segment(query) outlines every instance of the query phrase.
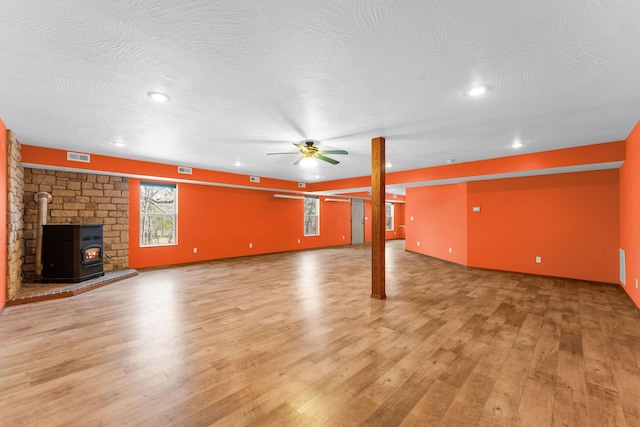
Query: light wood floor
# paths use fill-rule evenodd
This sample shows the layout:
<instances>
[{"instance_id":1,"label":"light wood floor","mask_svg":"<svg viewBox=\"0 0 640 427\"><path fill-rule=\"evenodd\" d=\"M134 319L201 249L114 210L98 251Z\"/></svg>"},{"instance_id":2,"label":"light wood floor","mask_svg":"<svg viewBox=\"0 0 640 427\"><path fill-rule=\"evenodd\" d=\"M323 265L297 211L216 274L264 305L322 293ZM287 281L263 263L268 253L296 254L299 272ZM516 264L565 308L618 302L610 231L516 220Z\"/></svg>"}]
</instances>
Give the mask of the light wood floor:
<instances>
[{"instance_id":1,"label":"light wood floor","mask_svg":"<svg viewBox=\"0 0 640 427\"><path fill-rule=\"evenodd\" d=\"M370 246L335 248L213 262L178 268L142 271L140 275L75 297L6 308L0 312L0 426L109 425L187 425L264 426L268 425L467 426L511 425L640 426L640 317L620 287L465 268L404 251L404 241L391 241L387 247L387 301L370 299Z\"/></svg>"}]
</instances>

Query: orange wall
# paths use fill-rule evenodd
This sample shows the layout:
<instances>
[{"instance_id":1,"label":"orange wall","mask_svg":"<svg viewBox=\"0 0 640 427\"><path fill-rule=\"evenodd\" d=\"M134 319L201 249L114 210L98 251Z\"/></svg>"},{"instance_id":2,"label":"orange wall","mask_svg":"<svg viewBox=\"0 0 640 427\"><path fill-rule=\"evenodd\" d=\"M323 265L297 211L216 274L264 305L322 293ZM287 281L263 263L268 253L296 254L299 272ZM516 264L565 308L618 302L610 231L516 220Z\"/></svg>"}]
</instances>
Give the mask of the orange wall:
<instances>
[{"instance_id":1,"label":"orange wall","mask_svg":"<svg viewBox=\"0 0 640 427\"><path fill-rule=\"evenodd\" d=\"M626 285L624 289L640 309L640 291L635 284L640 277L640 121L629 136L626 143L626 160L620 170L620 247L625 251L626 263Z\"/></svg>"},{"instance_id":2,"label":"orange wall","mask_svg":"<svg viewBox=\"0 0 640 427\"><path fill-rule=\"evenodd\" d=\"M617 258L619 219L618 170L610 170L471 182L450 185L408 188L406 208L406 249L412 251L470 266L611 283L617 283ZM482 208L480 213L471 212L474 205ZM542 264L535 263L535 256L542 256Z\"/></svg>"},{"instance_id":3,"label":"orange wall","mask_svg":"<svg viewBox=\"0 0 640 427\"><path fill-rule=\"evenodd\" d=\"M387 172L386 177L386 184L388 185L476 176L562 167L623 161L625 157L625 141L612 142L534 153L470 162L456 163L447 165L395 172ZM312 185L311 191L334 190L352 188L366 187L371 185L371 178L367 176L334 181L328 181Z\"/></svg>"},{"instance_id":4,"label":"orange wall","mask_svg":"<svg viewBox=\"0 0 640 427\"><path fill-rule=\"evenodd\" d=\"M0 118L0 151L3 153L0 156L0 212L4 212L5 226L0 228L0 242L5 242L0 245L0 309L4 308L7 295L7 272L6 268L7 264L7 229L6 224L7 202L7 129Z\"/></svg>"},{"instance_id":5,"label":"orange wall","mask_svg":"<svg viewBox=\"0 0 640 427\"><path fill-rule=\"evenodd\" d=\"M468 183L468 260L470 266L611 283L617 283L617 271L619 215L619 197L618 170L609 170L496 180L472 182ZM479 206L482 212L472 213L472 206ZM540 265L535 262L535 256L543 257Z\"/></svg>"},{"instance_id":6,"label":"orange wall","mask_svg":"<svg viewBox=\"0 0 640 427\"><path fill-rule=\"evenodd\" d=\"M405 239L405 203L394 203L394 231L386 231L386 240L395 239Z\"/></svg>"},{"instance_id":7,"label":"orange wall","mask_svg":"<svg viewBox=\"0 0 640 427\"><path fill-rule=\"evenodd\" d=\"M271 188L281 190L298 190L296 182L261 177L260 183L254 183L250 181L249 175L245 175L193 168L191 175L177 173L177 165L172 165L91 154L91 163L84 163L66 160L67 151L33 146L22 145L22 163L33 165L50 166L105 172L112 174L137 175L137 176L182 180L197 181L205 183L220 183L228 185L243 186L251 188Z\"/></svg>"},{"instance_id":8,"label":"orange wall","mask_svg":"<svg viewBox=\"0 0 640 427\"><path fill-rule=\"evenodd\" d=\"M466 216L467 198L467 183L449 185L407 188L405 217L406 223L406 249L415 252L462 264L467 264L467 220Z\"/></svg>"},{"instance_id":9,"label":"orange wall","mask_svg":"<svg viewBox=\"0 0 640 427\"><path fill-rule=\"evenodd\" d=\"M351 242L350 217L350 203L320 203L320 236L303 237L303 200L274 198L272 192L178 183L178 245L172 246L141 248L139 244L139 197L140 179L130 179L130 222L129 263L132 268L159 266L207 260L347 244ZM198 249L197 254L192 253L194 247ZM254 246L249 248L249 242Z\"/></svg>"},{"instance_id":10,"label":"orange wall","mask_svg":"<svg viewBox=\"0 0 640 427\"><path fill-rule=\"evenodd\" d=\"M478 176L503 173L544 169L580 165L623 161L625 157L625 141L612 142L534 153L463 163L455 163L450 165L397 172L389 175L386 182L388 185L400 183L416 182L430 180Z\"/></svg>"}]
</instances>

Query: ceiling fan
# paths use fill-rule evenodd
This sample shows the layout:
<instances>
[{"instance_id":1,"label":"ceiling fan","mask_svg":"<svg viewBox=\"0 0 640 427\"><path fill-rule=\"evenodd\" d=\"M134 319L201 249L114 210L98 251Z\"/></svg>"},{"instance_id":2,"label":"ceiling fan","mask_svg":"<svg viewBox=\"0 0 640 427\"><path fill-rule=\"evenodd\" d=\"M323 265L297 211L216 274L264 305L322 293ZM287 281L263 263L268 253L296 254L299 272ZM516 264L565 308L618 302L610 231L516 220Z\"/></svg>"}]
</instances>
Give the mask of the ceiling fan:
<instances>
[{"instance_id":1,"label":"ceiling fan","mask_svg":"<svg viewBox=\"0 0 640 427\"><path fill-rule=\"evenodd\" d=\"M325 156L325 154L330 154L332 155L337 154L346 155L349 153L345 150L319 150L312 140L304 141L305 146L300 143L293 143L294 146L298 147L299 151L297 152L268 153L266 154L270 155L291 154L302 155L293 165L297 165L306 159L318 159L335 165L339 163L339 161Z\"/></svg>"}]
</instances>

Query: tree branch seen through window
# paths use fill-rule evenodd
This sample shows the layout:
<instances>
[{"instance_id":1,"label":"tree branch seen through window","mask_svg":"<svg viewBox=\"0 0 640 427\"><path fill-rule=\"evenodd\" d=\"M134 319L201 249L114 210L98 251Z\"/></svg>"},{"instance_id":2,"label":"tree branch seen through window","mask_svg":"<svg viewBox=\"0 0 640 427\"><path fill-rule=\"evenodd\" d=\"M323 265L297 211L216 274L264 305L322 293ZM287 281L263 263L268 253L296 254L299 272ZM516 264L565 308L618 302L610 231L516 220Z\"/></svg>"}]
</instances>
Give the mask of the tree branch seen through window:
<instances>
[{"instance_id":1,"label":"tree branch seen through window","mask_svg":"<svg viewBox=\"0 0 640 427\"><path fill-rule=\"evenodd\" d=\"M316 197L305 197L304 202L304 236L315 236L319 235L319 199Z\"/></svg>"}]
</instances>

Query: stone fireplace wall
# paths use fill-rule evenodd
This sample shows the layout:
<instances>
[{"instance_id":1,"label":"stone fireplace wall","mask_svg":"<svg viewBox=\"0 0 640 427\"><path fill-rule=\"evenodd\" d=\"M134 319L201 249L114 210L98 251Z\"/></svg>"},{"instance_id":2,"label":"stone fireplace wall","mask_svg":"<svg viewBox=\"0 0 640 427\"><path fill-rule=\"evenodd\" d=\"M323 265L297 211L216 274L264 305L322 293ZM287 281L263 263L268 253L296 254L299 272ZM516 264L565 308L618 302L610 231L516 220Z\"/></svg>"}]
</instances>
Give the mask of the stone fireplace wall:
<instances>
[{"instance_id":1,"label":"stone fireplace wall","mask_svg":"<svg viewBox=\"0 0 640 427\"><path fill-rule=\"evenodd\" d=\"M104 224L104 252L112 258L105 257L104 270L108 271L128 268L129 197L128 178L104 175L25 168L24 173L24 254L23 273L26 280L35 276L35 259L37 214L38 208L33 196L38 192L44 191L52 194L52 200L48 206L47 224L81 224Z\"/></svg>"},{"instance_id":2,"label":"stone fireplace wall","mask_svg":"<svg viewBox=\"0 0 640 427\"><path fill-rule=\"evenodd\" d=\"M22 271L23 257L23 215L24 205L23 201L24 189L24 170L21 161L21 145L12 132L8 130L7 135L7 243L7 298L10 299L14 297L21 286L23 281Z\"/></svg>"}]
</instances>

